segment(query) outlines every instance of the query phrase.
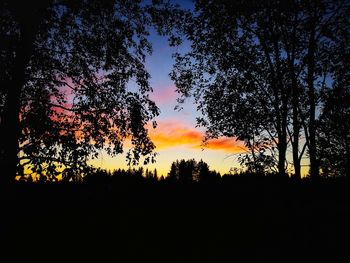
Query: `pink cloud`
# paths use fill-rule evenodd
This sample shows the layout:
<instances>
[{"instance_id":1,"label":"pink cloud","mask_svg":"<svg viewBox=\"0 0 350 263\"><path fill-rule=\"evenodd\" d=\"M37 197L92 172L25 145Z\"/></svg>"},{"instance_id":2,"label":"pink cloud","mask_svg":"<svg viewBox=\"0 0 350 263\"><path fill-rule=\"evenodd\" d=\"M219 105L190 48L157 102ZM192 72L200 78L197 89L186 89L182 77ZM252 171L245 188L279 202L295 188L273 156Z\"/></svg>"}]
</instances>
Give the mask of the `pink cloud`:
<instances>
[{"instance_id":1,"label":"pink cloud","mask_svg":"<svg viewBox=\"0 0 350 263\"><path fill-rule=\"evenodd\" d=\"M155 101L157 105L163 105L167 104L172 103L175 105L176 101L177 96L178 98L178 94L175 90L175 87L173 86L170 86L166 87L159 87L155 88L153 92L150 97L151 97L151 99Z\"/></svg>"}]
</instances>

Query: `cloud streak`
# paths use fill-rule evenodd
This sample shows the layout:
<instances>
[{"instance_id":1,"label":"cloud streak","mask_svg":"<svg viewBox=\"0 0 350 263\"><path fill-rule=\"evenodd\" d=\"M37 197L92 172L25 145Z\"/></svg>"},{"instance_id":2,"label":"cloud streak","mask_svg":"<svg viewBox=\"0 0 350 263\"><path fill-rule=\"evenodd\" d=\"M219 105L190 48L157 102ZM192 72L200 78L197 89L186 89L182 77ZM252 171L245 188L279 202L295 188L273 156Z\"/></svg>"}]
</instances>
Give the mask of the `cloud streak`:
<instances>
[{"instance_id":1,"label":"cloud streak","mask_svg":"<svg viewBox=\"0 0 350 263\"><path fill-rule=\"evenodd\" d=\"M238 141L234 138L221 137L217 139L212 139L208 141L209 142L205 145L204 149L207 148L213 150L219 150L231 153L236 153L244 151L245 148L242 142Z\"/></svg>"},{"instance_id":2,"label":"cloud streak","mask_svg":"<svg viewBox=\"0 0 350 263\"><path fill-rule=\"evenodd\" d=\"M150 137L157 147L156 150L161 150L178 147L184 147L194 149L202 149L218 150L232 153L241 152L242 150L242 144L233 138L227 138L223 137L216 139L209 140L204 146L203 143L204 133L196 129L187 127L185 123L177 120L173 120L169 121L158 121L158 126L155 130L150 129Z\"/></svg>"}]
</instances>

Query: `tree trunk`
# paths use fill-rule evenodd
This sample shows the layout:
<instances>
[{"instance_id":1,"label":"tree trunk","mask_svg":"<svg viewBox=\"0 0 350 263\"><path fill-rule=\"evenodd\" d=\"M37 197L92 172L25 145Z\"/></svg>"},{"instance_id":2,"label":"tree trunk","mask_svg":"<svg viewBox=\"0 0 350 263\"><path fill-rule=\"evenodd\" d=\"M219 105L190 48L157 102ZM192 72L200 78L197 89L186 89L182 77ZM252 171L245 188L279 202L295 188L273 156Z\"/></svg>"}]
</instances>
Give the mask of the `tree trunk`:
<instances>
[{"instance_id":1,"label":"tree trunk","mask_svg":"<svg viewBox=\"0 0 350 263\"><path fill-rule=\"evenodd\" d=\"M2 163L1 167L5 172L1 179L5 182L9 182L14 179L16 172L16 168L18 160L17 157L18 150L19 126L20 95L21 92L22 82L23 84L20 74L14 74L15 80L16 81L12 81L12 85L8 92L7 96L4 110L3 115L1 131L2 145Z\"/></svg>"},{"instance_id":2,"label":"tree trunk","mask_svg":"<svg viewBox=\"0 0 350 263\"><path fill-rule=\"evenodd\" d=\"M11 78L8 83L6 98L0 127L1 145L1 169L5 172L1 177L1 185L5 187L10 185L16 175L18 162L18 153L19 147L18 143L20 134L20 123L19 123L21 103L21 93L26 80L26 69L27 67L33 52L35 38L44 15L44 12L49 2L44 5L41 3L36 5L31 3L30 7L26 5L21 7L12 6L13 15L18 23L20 40L16 48L16 55L14 63L13 71L11 74ZM26 7L30 8L28 11Z\"/></svg>"},{"instance_id":3,"label":"tree trunk","mask_svg":"<svg viewBox=\"0 0 350 263\"><path fill-rule=\"evenodd\" d=\"M314 82L315 60L315 50L316 46L315 33L315 26L313 22L310 34L308 50L308 60L307 83L308 88L309 106L309 146L310 168L310 174L311 178L316 179L319 175L319 167L317 162L316 141L316 135L315 114L316 104L315 91Z\"/></svg>"},{"instance_id":4,"label":"tree trunk","mask_svg":"<svg viewBox=\"0 0 350 263\"><path fill-rule=\"evenodd\" d=\"M18 141L20 133L19 119L21 90L25 82L25 69L30 57L30 50L28 46L28 40L24 33L21 39L21 43L18 48L16 54L16 59L13 73L12 74L12 79L8 88L1 126L1 133L3 152L2 166L6 173L6 178L1 178L4 180L9 181L13 180L16 174L16 169L18 161Z\"/></svg>"},{"instance_id":5,"label":"tree trunk","mask_svg":"<svg viewBox=\"0 0 350 263\"><path fill-rule=\"evenodd\" d=\"M293 136L292 149L293 161L294 171L294 175L296 179L301 179L301 164L299 156L299 139L300 129L297 111L294 106L294 101L293 104Z\"/></svg>"},{"instance_id":6,"label":"tree trunk","mask_svg":"<svg viewBox=\"0 0 350 263\"><path fill-rule=\"evenodd\" d=\"M278 145L279 158L278 161L278 171L281 176L285 176L286 174L286 160L287 140L287 105L285 100L283 100L284 105L283 106L282 114L281 119L282 117L281 125L281 129L278 140L279 140Z\"/></svg>"},{"instance_id":7,"label":"tree trunk","mask_svg":"<svg viewBox=\"0 0 350 263\"><path fill-rule=\"evenodd\" d=\"M279 162L278 167L280 175L285 176L286 174L286 160L287 140L287 130L288 120L287 122L288 114L288 92L285 88L285 86L281 83L279 84L282 96L281 100L282 104L281 117L281 131L279 141Z\"/></svg>"},{"instance_id":8,"label":"tree trunk","mask_svg":"<svg viewBox=\"0 0 350 263\"><path fill-rule=\"evenodd\" d=\"M346 157L345 155L346 160L345 167L345 173L346 177L350 178L350 145L347 141L346 143L346 155L345 153ZM348 140L347 137L346 140Z\"/></svg>"},{"instance_id":9,"label":"tree trunk","mask_svg":"<svg viewBox=\"0 0 350 263\"><path fill-rule=\"evenodd\" d=\"M296 179L300 179L301 177L301 169L299 155L299 143L300 125L298 115L298 108L299 100L298 87L296 81L294 77L294 71L291 73L293 74L292 93L292 106L293 132L293 136L292 147L293 157L294 175Z\"/></svg>"},{"instance_id":10,"label":"tree trunk","mask_svg":"<svg viewBox=\"0 0 350 263\"><path fill-rule=\"evenodd\" d=\"M296 40L298 21L298 14L299 13L295 12L294 17L293 32L291 38L291 45L292 43L291 51L290 56L288 55L289 64L290 70L290 74L292 82L291 90L292 98L292 118L293 132L291 140L292 144L292 150L294 171L294 175L296 179L301 179L301 161L299 157L299 138L301 127L299 117L299 112L298 107L300 102L299 99L299 88L297 79L295 71L295 62L296 44L297 40Z\"/></svg>"},{"instance_id":11,"label":"tree trunk","mask_svg":"<svg viewBox=\"0 0 350 263\"><path fill-rule=\"evenodd\" d=\"M278 146L279 157L278 160L278 169L279 175L284 176L286 175L285 165L286 159L286 144L284 143L280 143Z\"/></svg>"}]
</instances>

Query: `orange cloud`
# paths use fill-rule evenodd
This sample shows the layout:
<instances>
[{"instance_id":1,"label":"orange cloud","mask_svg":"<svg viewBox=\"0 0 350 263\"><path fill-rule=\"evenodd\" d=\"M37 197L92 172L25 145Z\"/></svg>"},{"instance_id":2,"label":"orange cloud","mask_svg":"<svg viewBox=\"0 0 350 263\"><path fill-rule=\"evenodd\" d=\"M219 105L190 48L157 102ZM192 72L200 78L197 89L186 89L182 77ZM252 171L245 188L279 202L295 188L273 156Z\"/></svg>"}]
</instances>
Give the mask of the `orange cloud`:
<instances>
[{"instance_id":1,"label":"orange cloud","mask_svg":"<svg viewBox=\"0 0 350 263\"><path fill-rule=\"evenodd\" d=\"M153 132L149 135L157 147L157 149L163 149L181 146L185 145L196 148L200 146L202 138L202 134L199 132L183 129L178 129L166 131L164 131Z\"/></svg>"},{"instance_id":2,"label":"orange cloud","mask_svg":"<svg viewBox=\"0 0 350 263\"><path fill-rule=\"evenodd\" d=\"M176 147L184 146L189 148L200 149L202 148L205 149L219 150L229 152L242 152L242 144L233 138L226 138L224 137L216 139L209 140L207 144L203 145L204 133L198 130L193 128L189 128L183 123L179 121L174 120L172 121L158 121L158 125L156 129L150 129L150 136L152 140L155 144L157 148L156 150L161 150Z\"/></svg>"},{"instance_id":3,"label":"orange cloud","mask_svg":"<svg viewBox=\"0 0 350 263\"><path fill-rule=\"evenodd\" d=\"M217 139L211 139L205 147L206 148L212 149L215 150L223 150L227 152L233 153L242 152L245 148L242 142L238 141L234 138L221 137Z\"/></svg>"}]
</instances>

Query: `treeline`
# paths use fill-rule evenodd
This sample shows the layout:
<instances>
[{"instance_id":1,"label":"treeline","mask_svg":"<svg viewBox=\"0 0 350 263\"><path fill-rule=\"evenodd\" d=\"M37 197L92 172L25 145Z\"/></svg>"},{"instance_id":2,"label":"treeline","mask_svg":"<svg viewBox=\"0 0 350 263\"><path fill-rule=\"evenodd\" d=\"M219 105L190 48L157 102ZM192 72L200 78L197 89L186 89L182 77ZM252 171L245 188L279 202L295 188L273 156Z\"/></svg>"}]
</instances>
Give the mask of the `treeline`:
<instances>
[{"instance_id":1,"label":"treeline","mask_svg":"<svg viewBox=\"0 0 350 263\"><path fill-rule=\"evenodd\" d=\"M121 183L130 182L134 183L143 182L147 182L151 184L159 182L164 182L172 184L213 183L232 182L231 179L236 180L236 179L254 182L267 179L269 183L269 179L276 180L281 180L285 182L294 182L297 178L291 174L282 177L276 172L253 172L241 169L234 169L228 173L222 174L214 170L210 170L209 165L202 160L198 161L194 159L182 160L177 160L172 163L169 171L166 175L160 174L157 169L151 169L140 167L136 168L108 170L101 168L91 168L89 172L83 177L80 176L76 179L74 175L66 176L59 180L55 177L42 175L37 177L27 176L19 177L17 181L28 183L52 183L54 182L80 184L91 183L110 183L117 182ZM328 174L324 176L325 182L332 180L330 179L336 177L332 175ZM309 177L304 177L304 182L308 181ZM343 175L338 175L339 178L346 177Z\"/></svg>"},{"instance_id":2,"label":"treeline","mask_svg":"<svg viewBox=\"0 0 350 263\"><path fill-rule=\"evenodd\" d=\"M99 168L86 175L82 180L86 182L99 181L109 180L109 179L118 177L121 178L129 178L132 180L140 181L144 180L152 182L161 181L188 183L193 182L207 182L221 179L221 174L218 172L210 170L208 164L202 160L198 162L194 159L185 160L181 159L182 160L177 160L172 163L170 170L166 175L158 175L157 169L151 170L140 167L136 169L135 168L125 169L119 169L112 171L108 171L104 169ZM46 179L44 177L44 182Z\"/></svg>"},{"instance_id":3,"label":"treeline","mask_svg":"<svg viewBox=\"0 0 350 263\"><path fill-rule=\"evenodd\" d=\"M53 181L42 179L37 181L27 180L20 180L10 188L4 189L0 198L7 200L9 205L14 203L29 207L33 205L42 206L41 201L45 200L55 207L81 207L85 209L94 209L116 207L155 207L160 208L179 207L210 208L231 207L236 205L245 206L261 204L272 205L276 202L282 202L281 207L303 204L307 207L314 207L316 203L323 206L331 202L336 206L342 204L347 205L349 198L349 191L350 181L348 177L319 178L318 180L312 180L308 177L298 180L294 177L283 177L276 173L252 173L247 171L221 175L217 172L206 169L207 165L202 161L197 162L193 160L178 160L174 162L167 176L159 176L157 170L149 170L141 168L133 169L119 169L112 171L101 169L94 169L80 181L70 180Z\"/></svg>"}]
</instances>

